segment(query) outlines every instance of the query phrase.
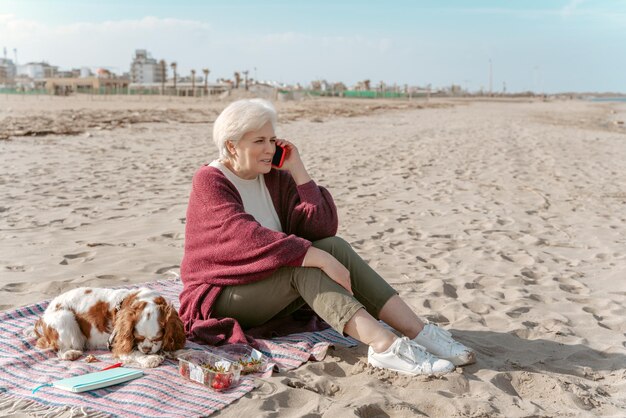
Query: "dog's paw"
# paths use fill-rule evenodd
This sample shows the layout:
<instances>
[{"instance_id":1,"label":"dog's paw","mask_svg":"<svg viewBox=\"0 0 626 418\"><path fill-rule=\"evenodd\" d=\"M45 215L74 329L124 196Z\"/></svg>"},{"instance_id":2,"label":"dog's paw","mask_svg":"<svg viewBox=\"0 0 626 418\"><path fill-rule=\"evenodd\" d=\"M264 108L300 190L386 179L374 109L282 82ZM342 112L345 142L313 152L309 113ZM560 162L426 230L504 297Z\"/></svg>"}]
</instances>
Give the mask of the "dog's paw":
<instances>
[{"instance_id":1,"label":"dog's paw","mask_svg":"<svg viewBox=\"0 0 626 418\"><path fill-rule=\"evenodd\" d=\"M153 354L155 355L148 355L141 357L137 358L136 360L141 367L144 368L153 368L158 366L164 361L164 357L161 355Z\"/></svg>"},{"instance_id":2,"label":"dog's paw","mask_svg":"<svg viewBox=\"0 0 626 418\"><path fill-rule=\"evenodd\" d=\"M62 359L63 360L68 360L72 361L77 359L81 357L83 354L83 352L79 350L66 350L68 351L58 353L58 357Z\"/></svg>"},{"instance_id":3,"label":"dog's paw","mask_svg":"<svg viewBox=\"0 0 626 418\"><path fill-rule=\"evenodd\" d=\"M184 349L179 349L181 350L169 351L164 351L163 354L167 359L171 359L176 360L183 354L194 351L196 350Z\"/></svg>"},{"instance_id":4,"label":"dog's paw","mask_svg":"<svg viewBox=\"0 0 626 418\"><path fill-rule=\"evenodd\" d=\"M22 332L23 336L30 339L34 338L38 338L38 336L35 331L35 327L34 326L30 326L22 330Z\"/></svg>"}]
</instances>

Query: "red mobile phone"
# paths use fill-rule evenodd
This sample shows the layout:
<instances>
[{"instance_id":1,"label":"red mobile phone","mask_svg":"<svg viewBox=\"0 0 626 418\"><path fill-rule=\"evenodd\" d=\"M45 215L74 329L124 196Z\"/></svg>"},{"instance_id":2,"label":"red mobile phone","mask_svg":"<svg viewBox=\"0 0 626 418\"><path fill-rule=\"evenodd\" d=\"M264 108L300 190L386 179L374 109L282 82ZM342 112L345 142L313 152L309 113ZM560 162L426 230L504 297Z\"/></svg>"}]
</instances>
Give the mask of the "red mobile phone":
<instances>
[{"instance_id":1,"label":"red mobile phone","mask_svg":"<svg viewBox=\"0 0 626 418\"><path fill-rule=\"evenodd\" d=\"M283 146L277 145L276 146L276 150L272 160L271 165L277 168L283 167L282 166L286 157L286 150Z\"/></svg>"}]
</instances>

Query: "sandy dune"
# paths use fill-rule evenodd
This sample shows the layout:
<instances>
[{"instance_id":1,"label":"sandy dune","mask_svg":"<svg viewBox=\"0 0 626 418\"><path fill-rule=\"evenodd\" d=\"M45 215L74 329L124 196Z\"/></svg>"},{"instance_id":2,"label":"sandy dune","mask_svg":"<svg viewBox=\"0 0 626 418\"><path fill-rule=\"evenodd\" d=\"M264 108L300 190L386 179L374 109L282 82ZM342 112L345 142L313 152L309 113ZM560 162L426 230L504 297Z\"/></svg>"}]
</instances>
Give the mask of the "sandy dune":
<instances>
[{"instance_id":1,"label":"sandy dune","mask_svg":"<svg viewBox=\"0 0 626 418\"><path fill-rule=\"evenodd\" d=\"M626 162L626 129L616 121L626 121L626 104L574 102L486 101L409 102L312 100L277 104L282 120L277 133L296 142L313 177L331 190L340 209L340 233L405 297L420 315L447 328L479 353L478 363L441 378L401 376L366 366L366 347L332 350L326 360L260 381L258 389L215 416L359 416L363 417L462 416L626 416ZM178 270L183 251L185 212L192 173L217 154L209 140L212 120L229 101L64 98L0 96L0 135L19 135L0 144L0 310L50 298L77 285L112 286L172 277ZM62 126L73 130L66 135L47 135L46 129Z\"/></svg>"}]
</instances>

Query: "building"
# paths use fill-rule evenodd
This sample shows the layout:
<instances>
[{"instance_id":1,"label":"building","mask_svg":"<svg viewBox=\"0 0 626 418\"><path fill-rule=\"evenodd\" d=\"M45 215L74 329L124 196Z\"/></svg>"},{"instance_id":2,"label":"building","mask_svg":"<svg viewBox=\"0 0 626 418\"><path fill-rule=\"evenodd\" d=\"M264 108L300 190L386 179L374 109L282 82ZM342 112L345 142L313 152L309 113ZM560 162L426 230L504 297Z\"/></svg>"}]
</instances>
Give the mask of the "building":
<instances>
[{"instance_id":1,"label":"building","mask_svg":"<svg viewBox=\"0 0 626 418\"><path fill-rule=\"evenodd\" d=\"M101 78L109 79L111 78L115 78L115 76L112 72L107 69L103 68L98 68L96 71L96 77ZM127 79L128 79L128 77L122 77L120 78Z\"/></svg>"},{"instance_id":2,"label":"building","mask_svg":"<svg viewBox=\"0 0 626 418\"><path fill-rule=\"evenodd\" d=\"M60 95L66 95L74 93L101 94L115 94L124 93L128 90L129 83L128 79L112 77L67 77L45 78L45 87L49 94Z\"/></svg>"},{"instance_id":3,"label":"building","mask_svg":"<svg viewBox=\"0 0 626 418\"><path fill-rule=\"evenodd\" d=\"M16 67L11 59L4 58L0 58L0 84L6 84L11 83L14 79L16 75Z\"/></svg>"},{"instance_id":4,"label":"building","mask_svg":"<svg viewBox=\"0 0 626 418\"><path fill-rule=\"evenodd\" d=\"M15 75L20 75L28 77L34 80L55 77L58 69L56 66L52 66L45 62L35 62L31 63L28 63L24 65L17 66L17 74Z\"/></svg>"},{"instance_id":5,"label":"building","mask_svg":"<svg viewBox=\"0 0 626 418\"><path fill-rule=\"evenodd\" d=\"M143 49L139 49L135 51L135 56L131 64L130 75L131 83L139 84L160 83L166 80L167 74L167 66L161 66L157 60L151 57L147 51Z\"/></svg>"},{"instance_id":6,"label":"building","mask_svg":"<svg viewBox=\"0 0 626 418\"><path fill-rule=\"evenodd\" d=\"M10 80L8 76L7 75L7 68L4 66L0 66L0 85L3 85L9 83Z\"/></svg>"},{"instance_id":7,"label":"building","mask_svg":"<svg viewBox=\"0 0 626 418\"><path fill-rule=\"evenodd\" d=\"M174 88L172 81L166 84L160 83L131 83L128 87L128 94L161 95L167 95L193 97L202 97L221 94L232 89L232 85L225 83L210 83L205 84L198 82L178 82Z\"/></svg>"},{"instance_id":8,"label":"building","mask_svg":"<svg viewBox=\"0 0 626 418\"><path fill-rule=\"evenodd\" d=\"M88 67L84 67L80 68L80 77L83 78L92 77L93 75L91 71Z\"/></svg>"}]
</instances>

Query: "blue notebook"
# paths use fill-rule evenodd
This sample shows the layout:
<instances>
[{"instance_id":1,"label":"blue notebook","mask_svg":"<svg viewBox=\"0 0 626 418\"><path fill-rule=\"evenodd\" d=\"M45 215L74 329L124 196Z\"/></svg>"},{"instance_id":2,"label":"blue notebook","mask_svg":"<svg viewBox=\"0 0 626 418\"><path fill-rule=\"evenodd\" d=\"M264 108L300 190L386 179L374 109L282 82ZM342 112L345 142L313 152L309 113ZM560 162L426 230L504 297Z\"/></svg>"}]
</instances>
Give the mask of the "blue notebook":
<instances>
[{"instance_id":1,"label":"blue notebook","mask_svg":"<svg viewBox=\"0 0 626 418\"><path fill-rule=\"evenodd\" d=\"M32 393L34 393L42 387L47 386L52 386L64 390L77 393L101 388L125 382L143 376L143 371L129 368L118 367L118 368L95 372L69 378L58 380L35 388Z\"/></svg>"}]
</instances>

